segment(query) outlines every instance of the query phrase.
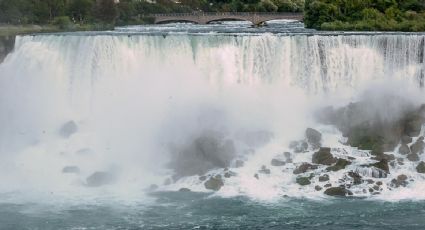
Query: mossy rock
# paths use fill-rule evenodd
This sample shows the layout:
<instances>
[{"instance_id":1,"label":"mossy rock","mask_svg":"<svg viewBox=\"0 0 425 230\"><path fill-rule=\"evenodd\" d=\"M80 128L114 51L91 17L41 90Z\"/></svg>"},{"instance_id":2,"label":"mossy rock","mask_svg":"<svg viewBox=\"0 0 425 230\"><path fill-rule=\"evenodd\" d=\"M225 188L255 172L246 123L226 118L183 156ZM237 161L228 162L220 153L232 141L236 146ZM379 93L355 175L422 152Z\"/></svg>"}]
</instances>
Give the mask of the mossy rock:
<instances>
[{"instance_id":1,"label":"mossy rock","mask_svg":"<svg viewBox=\"0 0 425 230\"><path fill-rule=\"evenodd\" d=\"M337 160L333 156L330 152L331 149L326 147L321 147L318 152L315 152L312 157L312 162L316 164L329 165L335 164Z\"/></svg>"},{"instance_id":2,"label":"mossy rock","mask_svg":"<svg viewBox=\"0 0 425 230\"><path fill-rule=\"evenodd\" d=\"M335 165L331 166L326 169L328 171L338 171L342 169L346 169L344 168L352 163L351 162L347 160L343 159L338 159Z\"/></svg>"},{"instance_id":3,"label":"mossy rock","mask_svg":"<svg viewBox=\"0 0 425 230\"><path fill-rule=\"evenodd\" d=\"M335 196L344 197L349 195L353 195L353 193L345 188L339 187L333 187L326 189L324 193L325 194L329 196Z\"/></svg>"},{"instance_id":4,"label":"mossy rock","mask_svg":"<svg viewBox=\"0 0 425 230\"><path fill-rule=\"evenodd\" d=\"M213 190L216 191L220 190L223 185L224 187L224 183L221 177L217 176L213 177L210 177L204 184L205 188L209 190Z\"/></svg>"},{"instance_id":5,"label":"mossy rock","mask_svg":"<svg viewBox=\"0 0 425 230\"><path fill-rule=\"evenodd\" d=\"M300 177L296 178L296 183L302 186L308 185L311 184L310 178L308 177Z\"/></svg>"},{"instance_id":6,"label":"mossy rock","mask_svg":"<svg viewBox=\"0 0 425 230\"><path fill-rule=\"evenodd\" d=\"M425 173L425 162L421 161L417 166L416 169L418 173Z\"/></svg>"}]
</instances>

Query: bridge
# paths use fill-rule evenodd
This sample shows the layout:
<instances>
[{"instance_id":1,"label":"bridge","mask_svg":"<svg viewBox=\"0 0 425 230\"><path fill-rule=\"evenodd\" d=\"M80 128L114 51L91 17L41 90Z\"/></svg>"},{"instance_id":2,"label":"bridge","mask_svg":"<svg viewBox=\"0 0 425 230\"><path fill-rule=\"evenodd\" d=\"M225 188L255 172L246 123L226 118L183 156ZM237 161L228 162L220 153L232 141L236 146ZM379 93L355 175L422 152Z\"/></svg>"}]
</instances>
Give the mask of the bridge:
<instances>
[{"instance_id":1,"label":"bridge","mask_svg":"<svg viewBox=\"0 0 425 230\"><path fill-rule=\"evenodd\" d=\"M196 12L194 13L182 13L160 14L154 14L150 16L155 18L154 23L156 24L160 24L176 22L187 22L199 24L208 24L213 22L222 21L248 21L256 25L260 25L267 21L274 20L280 20L284 19L291 20L296 20L303 21L303 13L291 13L285 12L279 13L269 12L265 13L253 12L222 12L218 13L202 12Z\"/></svg>"}]
</instances>

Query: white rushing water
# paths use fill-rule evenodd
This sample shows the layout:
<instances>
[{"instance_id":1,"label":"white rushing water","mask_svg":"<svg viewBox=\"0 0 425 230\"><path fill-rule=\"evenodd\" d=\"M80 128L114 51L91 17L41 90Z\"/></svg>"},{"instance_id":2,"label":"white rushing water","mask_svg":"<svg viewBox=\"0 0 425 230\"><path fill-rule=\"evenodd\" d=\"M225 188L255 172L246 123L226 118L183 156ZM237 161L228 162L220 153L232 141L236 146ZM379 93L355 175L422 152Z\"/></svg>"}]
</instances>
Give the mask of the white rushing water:
<instances>
[{"instance_id":1,"label":"white rushing water","mask_svg":"<svg viewBox=\"0 0 425 230\"><path fill-rule=\"evenodd\" d=\"M218 194L230 196L240 194L264 199L280 197L284 195L318 197L324 193L315 191L313 185L301 188L296 184L292 165L284 169L273 168L270 174L257 179L253 176L262 165L268 165L273 157L287 150L290 141L302 138L305 128L313 126L321 131L325 137L324 144L336 148L345 148L349 155L358 156L365 154L340 143L341 135L335 128L316 124L312 116L313 111L323 105L342 105L361 97L363 90L390 91L421 104L425 72L424 45L425 35L343 35L335 36L307 35L281 36L270 34L246 36L220 35L179 35L161 36L114 34L98 35L42 35L17 37L14 51L0 65L0 192L16 191L49 192L68 194L109 194L129 196L140 192L151 184L160 184L173 173L166 167L174 157L169 146L181 146L199 136L206 130L217 131L235 143L236 155L246 160L245 166L234 170L238 175L228 180ZM403 168L393 168L415 178L417 183L395 194L388 191L385 196L391 199L418 197L417 191L425 187L425 179L413 172L416 165L407 163ZM98 171L114 174L114 183L98 188L87 187L87 177ZM189 187L193 190L206 191L197 176L184 178L163 188L177 190L182 187ZM244 141L240 136L261 130L273 133L273 139L265 145L254 145L255 140ZM77 130L67 135L60 135L61 126L72 120ZM295 163L310 160L312 151L292 156ZM80 173L61 173L66 166L77 166ZM331 180L338 181L341 172L331 173Z\"/></svg>"}]
</instances>

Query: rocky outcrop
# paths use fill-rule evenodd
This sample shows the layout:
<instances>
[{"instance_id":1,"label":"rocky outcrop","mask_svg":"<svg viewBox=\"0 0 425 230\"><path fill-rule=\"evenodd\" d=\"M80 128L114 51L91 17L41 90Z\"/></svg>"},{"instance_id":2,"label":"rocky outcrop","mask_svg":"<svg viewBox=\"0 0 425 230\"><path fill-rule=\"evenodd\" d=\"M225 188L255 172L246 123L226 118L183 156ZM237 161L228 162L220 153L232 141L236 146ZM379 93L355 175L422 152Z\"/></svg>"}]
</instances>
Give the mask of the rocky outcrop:
<instances>
[{"instance_id":1,"label":"rocky outcrop","mask_svg":"<svg viewBox=\"0 0 425 230\"><path fill-rule=\"evenodd\" d=\"M331 165L335 163L337 161L330 152L331 149L326 147L321 147L317 153L316 151L313 155L312 159L312 163L326 165Z\"/></svg>"},{"instance_id":2,"label":"rocky outcrop","mask_svg":"<svg viewBox=\"0 0 425 230\"><path fill-rule=\"evenodd\" d=\"M345 188L339 187L333 187L326 189L324 193L325 194L329 196L337 196L344 197L349 195L353 195L353 193Z\"/></svg>"},{"instance_id":3,"label":"rocky outcrop","mask_svg":"<svg viewBox=\"0 0 425 230\"><path fill-rule=\"evenodd\" d=\"M217 176L211 177L204 183L205 188L209 190L217 191L221 189L222 186L224 186L224 182L221 176L219 175L215 175Z\"/></svg>"}]
</instances>

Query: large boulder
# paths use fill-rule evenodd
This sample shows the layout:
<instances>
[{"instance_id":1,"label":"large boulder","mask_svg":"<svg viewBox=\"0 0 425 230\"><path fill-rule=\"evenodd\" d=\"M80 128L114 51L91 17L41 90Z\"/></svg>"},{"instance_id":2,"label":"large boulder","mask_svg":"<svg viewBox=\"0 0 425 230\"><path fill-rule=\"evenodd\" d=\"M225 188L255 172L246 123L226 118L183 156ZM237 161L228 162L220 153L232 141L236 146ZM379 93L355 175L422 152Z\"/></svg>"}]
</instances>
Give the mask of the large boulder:
<instances>
[{"instance_id":1,"label":"large boulder","mask_svg":"<svg viewBox=\"0 0 425 230\"><path fill-rule=\"evenodd\" d=\"M351 191L346 189L347 188L337 187L332 187L327 189L326 189L324 193L325 194L329 196L339 196L344 197L349 195L353 195Z\"/></svg>"},{"instance_id":2,"label":"large boulder","mask_svg":"<svg viewBox=\"0 0 425 230\"><path fill-rule=\"evenodd\" d=\"M329 181L329 175L328 174L324 174L324 175L319 176L319 182L322 182Z\"/></svg>"},{"instance_id":3,"label":"large boulder","mask_svg":"<svg viewBox=\"0 0 425 230\"><path fill-rule=\"evenodd\" d=\"M303 163L296 168L293 172L294 175L295 173L295 175L304 173L310 170L314 170L318 168L316 165L313 165L305 162Z\"/></svg>"},{"instance_id":4,"label":"large boulder","mask_svg":"<svg viewBox=\"0 0 425 230\"><path fill-rule=\"evenodd\" d=\"M425 144L424 139L424 137L420 137L415 143L411 145L410 149L413 154L422 154L424 151Z\"/></svg>"},{"instance_id":5,"label":"large boulder","mask_svg":"<svg viewBox=\"0 0 425 230\"><path fill-rule=\"evenodd\" d=\"M372 166L383 171L387 173L389 173L389 169L388 160L384 159L380 160L380 161L370 165Z\"/></svg>"},{"instance_id":6,"label":"large boulder","mask_svg":"<svg viewBox=\"0 0 425 230\"><path fill-rule=\"evenodd\" d=\"M401 187L406 187L408 183L408 180L407 182L408 177L406 175L402 174L400 175L396 178L391 181L391 186L396 188Z\"/></svg>"},{"instance_id":7,"label":"large boulder","mask_svg":"<svg viewBox=\"0 0 425 230\"><path fill-rule=\"evenodd\" d=\"M305 132L305 134L307 141L312 147L313 149L317 149L317 148L321 147L322 134L318 131L314 129L310 128L307 128Z\"/></svg>"},{"instance_id":8,"label":"large boulder","mask_svg":"<svg viewBox=\"0 0 425 230\"><path fill-rule=\"evenodd\" d=\"M406 145L408 144L401 144L401 146L399 148L398 152L403 155L406 155L410 153L410 148Z\"/></svg>"},{"instance_id":9,"label":"large boulder","mask_svg":"<svg viewBox=\"0 0 425 230\"><path fill-rule=\"evenodd\" d=\"M352 172L347 173L349 174L347 175L353 179L353 183L354 185L358 185L362 183L362 181L363 183L362 178L358 173L354 172L350 171Z\"/></svg>"},{"instance_id":10,"label":"large boulder","mask_svg":"<svg viewBox=\"0 0 425 230\"><path fill-rule=\"evenodd\" d=\"M425 162L421 161L417 166L416 169L418 173L425 173Z\"/></svg>"},{"instance_id":11,"label":"large boulder","mask_svg":"<svg viewBox=\"0 0 425 230\"><path fill-rule=\"evenodd\" d=\"M308 149L308 143L305 141L292 141L289 146L289 148L291 148L294 152L295 153L302 153L307 151Z\"/></svg>"},{"instance_id":12,"label":"large boulder","mask_svg":"<svg viewBox=\"0 0 425 230\"><path fill-rule=\"evenodd\" d=\"M315 152L312 157L312 163L326 165L331 165L335 163L336 163L337 160L333 156L330 151L331 151L331 149L326 147L321 147L318 152Z\"/></svg>"},{"instance_id":13,"label":"large boulder","mask_svg":"<svg viewBox=\"0 0 425 230\"><path fill-rule=\"evenodd\" d=\"M70 121L61 126L59 133L63 138L68 138L72 135L76 133L78 131L78 127L76 123L74 121Z\"/></svg>"},{"instance_id":14,"label":"large boulder","mask_svg":"<svg viewBox=\"0 0 425 230\"><path fill-rule=\"evenodd\" d=\"M296 183L302 186L308 185L311 184L310 178L308 177L297 177L296 179Z\"/></svg>"},{"instance_id":15,"label":"large boulder","mask_svg":"<svg viewBox=\"0 0 425 230\"><path fill-rule=\"evenodd\" d=\"M271 160L271 165L273 166L280 167L278 166L283 166L287 163L286 162L279 159L274 158L274 159Z\"/></svg>"},{"instance_id":16,"label":"large boulder","mask_svg":"<svg viewBox=\"0 0 425 230\"><path fill-rule=\"evenodd\" d=\"M352 163L351 162L347 160L343 159L338 159L336 163L334 164L336 165L331 166L326 169L328 171L338 171L342 169L346 169L344 168Z\"/></svg>"},{"instance_id":17,"label":"large boulder","mask_svg":"<svg viewBox=\"0 0 425 230\"><path fill-rule=\"evenodd\" d=\"M414 162L419 161L420 159L418 155L419 154L413 153L409 154L408 153L407 158L408 160Z\"/></svg>"},{"instance_id":18,"label":"large boulder","mask_svg":"<svg viewBox=\"0 0 425 230\"><path fill-rule=\"evenodd\" d=\"M222 186L224 186L224 183L222 177L219 175L214 176L216 177L210 177L204 184L205 188L209 190L217 191L221 189Z\"/></svg>"}]
</instances>

